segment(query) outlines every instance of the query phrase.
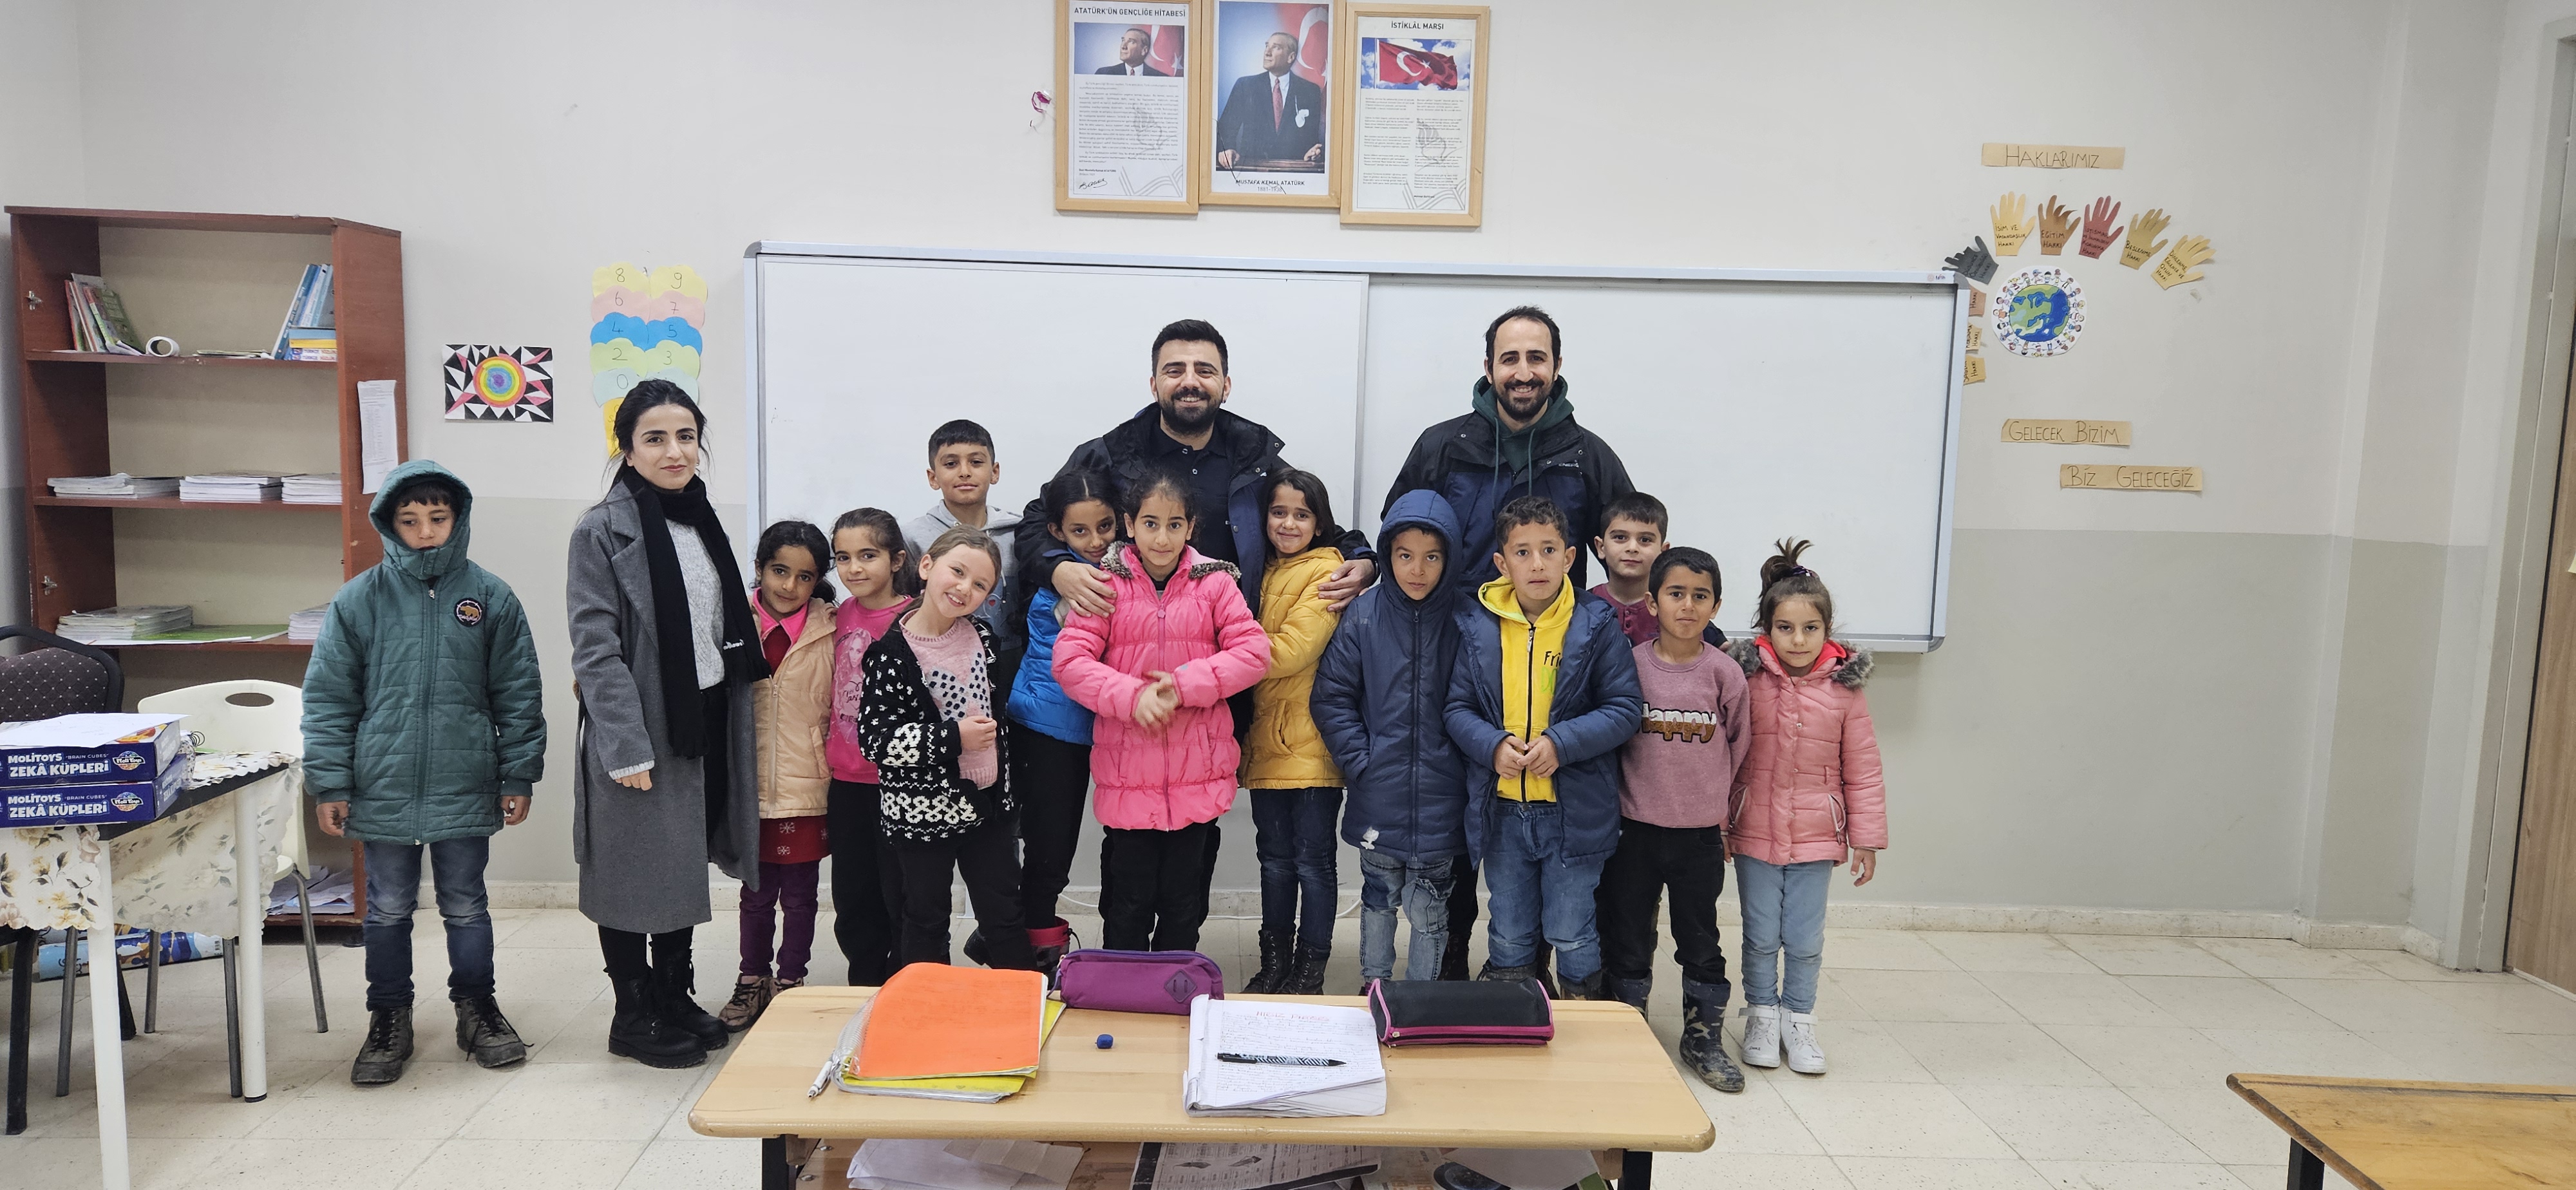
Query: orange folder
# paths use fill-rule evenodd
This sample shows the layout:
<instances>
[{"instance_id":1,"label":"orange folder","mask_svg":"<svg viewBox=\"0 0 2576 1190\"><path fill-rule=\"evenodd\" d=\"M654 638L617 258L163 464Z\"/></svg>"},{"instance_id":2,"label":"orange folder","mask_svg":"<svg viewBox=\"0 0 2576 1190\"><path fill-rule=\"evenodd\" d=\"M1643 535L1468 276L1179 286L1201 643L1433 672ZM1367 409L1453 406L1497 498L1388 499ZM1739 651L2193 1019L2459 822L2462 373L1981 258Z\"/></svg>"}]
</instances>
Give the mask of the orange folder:
<instances>
[{"instance_id":1,"label":"orange folder","mask_svg":"<svg viewBox=\"0 0 2576 1190\"><path fill-rule=\"evenodd\" d=\"M993 970L917 962L896 972L875 995L860 1043L857 1077L864 1079L897 1079L1033 1073L1038 1064L1043 1035L1044 976L1034 971Z\"/></svg>"}]
</instances>

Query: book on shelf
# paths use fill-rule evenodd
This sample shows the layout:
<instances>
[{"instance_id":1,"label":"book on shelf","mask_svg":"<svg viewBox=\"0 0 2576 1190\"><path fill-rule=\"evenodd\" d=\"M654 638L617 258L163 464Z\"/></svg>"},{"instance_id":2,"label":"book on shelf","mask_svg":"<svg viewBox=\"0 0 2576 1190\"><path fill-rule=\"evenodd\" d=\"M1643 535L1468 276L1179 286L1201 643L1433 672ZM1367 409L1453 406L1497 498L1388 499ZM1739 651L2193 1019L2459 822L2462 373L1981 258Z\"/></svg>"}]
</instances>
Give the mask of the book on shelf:
<instances>
[{"instance_id":1,"label":"book on shelf","mask_svg":"<svg viewBox=\"0 0 2576 1190\"><path fill-rule=\"evenodd\" d=\"M135 329L118 295L107 287L101 277L74 273L64 282L74 350L87 353L143 355L142 338Z\"/></svg>"},{"instance_id":2,"label":"book on shelf","mask_svg":"<svg viewBox=\"0 0 2576 1190\"><path fill-rule=\"evenodd\" d=\"M227 502L260 502L278 499L282 493L285 473L273 471L235 470L183 476L180 487L180 498L184 501Z\"/></svg>"},{"instance_id":3,"label":"book on shelf","mask_svg":"<svg viewBox=\"0 0 2576 1190\"><path fill-rule=\"evenodd\" d=\"M342 490L341 476L337 473L290 474L284 477L282 489L283 501L290 504L337 504L341 502Z\"/></svg>"},{"instance_id":4,"label":"book on shelf","mask_svg":"<svg viewBox=\"0 0 2576 1190\"><path fill-rule=\"evenodd\" d=\"M316 641L326 619L330 606L326 604L302 610L291 614L288 624L287 639L294 643L311 643Z\"/></svg>"},{"instance_id":5,"label":"book on shelf","mask_svg":"<svg viewBox=\"0 0 2576 1190\"><path fill-rule=\"evenodd\" d=\"M306 266L283 322L271 355L278 359L336 359L336 338L332 292L332 265L311 264ZM326 351L332 354L325 356L317 354Z\"/></svg>"},{"instance_id":6,"label":"book on shelf","mask_svg":"<svg viewBox=\"0 0 2576 1190\"><path fill-rule=\"evenodd\" d=\"M120 605L91 611L77 611L61 616L55 630L57 635L84 643L106 643L127 641L139 637L187 630L194 626L193 607L185 605Z\"/></svg>"},{"instance_id":7,"label":"book on shelf","mask_svg":"<svg viewBox=\"0 0 2576 1190\"><path fill-rule=\"evenodd\" d=\"M56 497L135 499L173 496L179 492L181 480L177 477L140 477L121 472L112 475L61 477L50 478L47 482Z\"/></svg>"}]
</instances>

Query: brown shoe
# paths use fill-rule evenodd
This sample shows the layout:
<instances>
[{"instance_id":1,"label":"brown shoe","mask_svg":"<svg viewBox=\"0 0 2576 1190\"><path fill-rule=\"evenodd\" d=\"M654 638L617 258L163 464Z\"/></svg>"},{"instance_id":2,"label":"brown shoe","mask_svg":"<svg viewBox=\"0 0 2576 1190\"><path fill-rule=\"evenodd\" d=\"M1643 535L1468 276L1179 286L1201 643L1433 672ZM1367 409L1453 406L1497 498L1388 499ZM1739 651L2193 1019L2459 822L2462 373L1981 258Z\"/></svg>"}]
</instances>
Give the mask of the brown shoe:
<instances>
[{"instance_id":1,"label":"brown shoe","mask_svg":"<svg viewBox=\"0 0 2576 1190\"><path fill-rule=\"evenodd\" d=\"M750 1027L773 999L777 989L775 981L769 976L740 976L733 994L716 1018L729 1032L740 1032Z\"/></svg>"}]
</instances>

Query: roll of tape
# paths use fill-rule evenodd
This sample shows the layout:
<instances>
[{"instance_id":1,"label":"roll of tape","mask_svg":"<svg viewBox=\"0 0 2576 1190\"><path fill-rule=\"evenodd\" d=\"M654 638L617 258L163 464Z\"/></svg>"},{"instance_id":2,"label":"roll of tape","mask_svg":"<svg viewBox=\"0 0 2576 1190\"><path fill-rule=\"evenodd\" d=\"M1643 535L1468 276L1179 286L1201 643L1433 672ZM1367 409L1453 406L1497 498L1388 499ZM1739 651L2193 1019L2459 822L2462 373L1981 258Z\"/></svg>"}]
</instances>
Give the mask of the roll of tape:
<instances>
[{"instance_id":1,"label":"roll of tape","mask_svg":"<svg viewBox=\"0 0 2576 1190\"><path fill-rule=\"evenodd\" d=\"M146 352L152 356L165 357L173 356L178 353L179 347L175 340L166 336L154 336L149 339L145 347Z\"/></svg>"}]
</instances>

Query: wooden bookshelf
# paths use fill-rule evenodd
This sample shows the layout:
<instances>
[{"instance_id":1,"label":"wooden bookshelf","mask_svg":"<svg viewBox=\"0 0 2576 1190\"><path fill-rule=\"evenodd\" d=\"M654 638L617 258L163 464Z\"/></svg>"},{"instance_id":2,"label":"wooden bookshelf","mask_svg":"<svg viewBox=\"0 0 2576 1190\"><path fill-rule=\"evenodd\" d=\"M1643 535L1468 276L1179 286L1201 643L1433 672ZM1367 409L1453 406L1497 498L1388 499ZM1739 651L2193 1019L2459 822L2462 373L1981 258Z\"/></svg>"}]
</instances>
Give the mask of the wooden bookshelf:
<instances>
[{"instance_id":1,"label":"wooden bookshelf","mask_svg":"<svg viewBox=\"0 0 2576 1190\"><path fill-rule=\"evenodd\" d=\"M254 518L259 538L289 539L311 533L314 553L330 540L339 565L331 587L377 563L382 551L363 486L357 383L363 380L405 379L401 234L391 229L329 217L10 206L13 282L10 294L20 334L19 368L30 622L50 632L67 613L119 604L120 566L148 567L175 522L215 529L235 514ZM236 235L327 238L339 349L337 362L176 355L163 357L74 352L64 286L72 273L99 275L119 289L119 275L102 258L114 254L141 274L181 276L198 247L271 242L224 238ZM184 501L173 497L127 500L53 496L48 478L116 472L111 411L122 387L148 382L164 393L223 383L222 396L277 385L264 399L269 415L307 426L336 424L336 464L343 486L337 504ZM115 647L129 668L165 653L184 659L185 682L252 676L237 669L265 657L261 677L312 649L281 637L267 641ZM277 622L312 600L281 587L280 606L221 617L230 622ZM227 310L226 301L252 302L238 285L223 299L198 299L183 285L166 299L180 304L174 313ZM210 457L167 462L199 471L272 464L274 460ZM352 847L359 901L353 914L317 917L317 921L354 925L364 914L364 854ZM294 582L308 591L322 585L321 576L257 572L233 576L247 583ZM398 387L394 430L397 459L408 455ZM291 280L277 288L270 310L282 316L294 292ZM121 527L151 547L119 553ZM179 522L118 517L119 512L157 517L180 511L195 514ZM172 261L134 254L176 243ZM144 335L187 333L139 325ZM128 231L203 235L151 238ZM116 253L103 253L102 233L115 240ZM277 512L322 514L276 521ZM306 259L324 264L318 242Z\"/></svg>"}]
</instances>

